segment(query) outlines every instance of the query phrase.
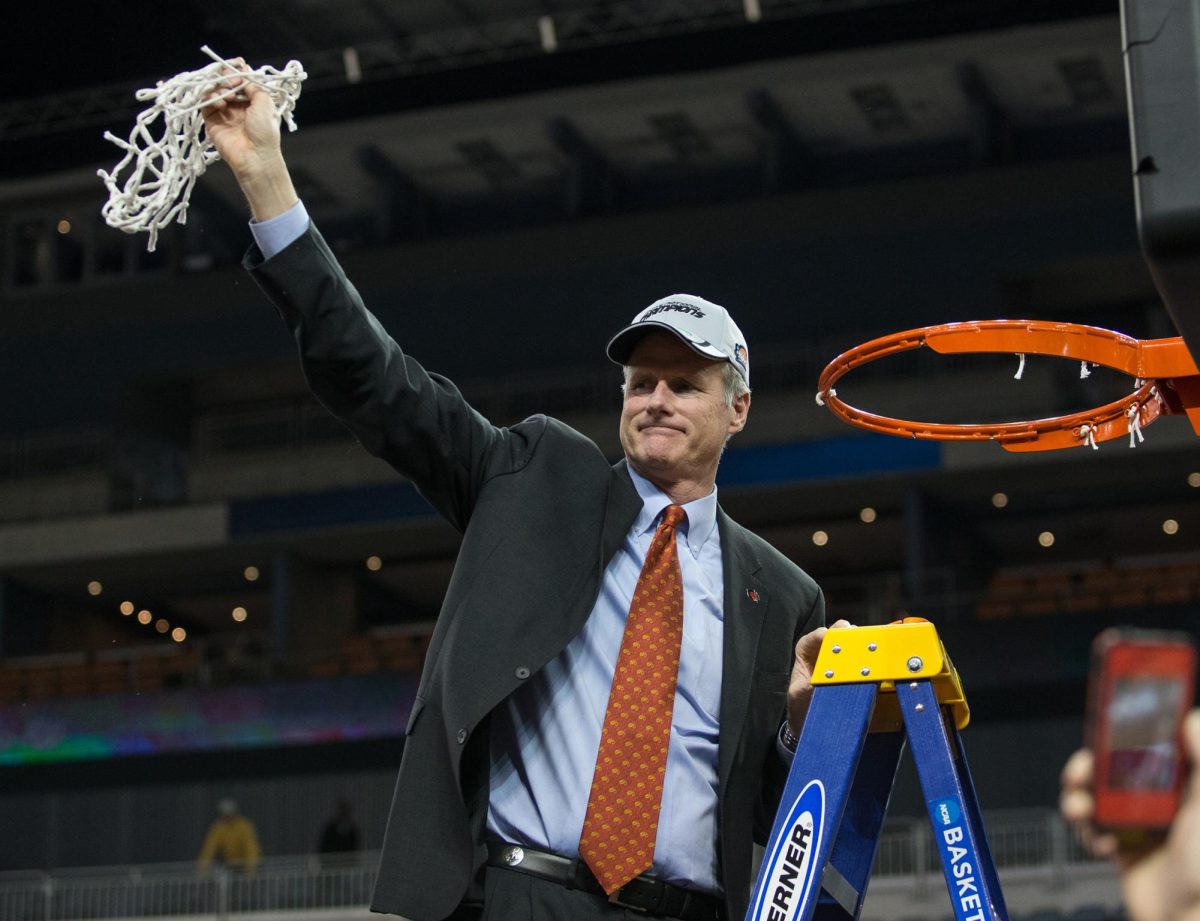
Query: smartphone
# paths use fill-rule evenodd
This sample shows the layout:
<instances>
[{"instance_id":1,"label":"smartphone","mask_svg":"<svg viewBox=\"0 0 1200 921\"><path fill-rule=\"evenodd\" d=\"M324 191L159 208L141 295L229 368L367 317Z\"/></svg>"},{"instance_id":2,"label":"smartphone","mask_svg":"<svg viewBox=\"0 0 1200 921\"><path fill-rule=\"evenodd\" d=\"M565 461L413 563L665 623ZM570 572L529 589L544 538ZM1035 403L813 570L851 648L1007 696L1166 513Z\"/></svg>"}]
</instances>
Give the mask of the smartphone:
<instances>
[{"instance_id":1,"label":"smartphone","mask_svg":"<svg viewBox=\"0 0 1200 921\"><path fill-rule=\"evenodd\" d=\"M1197 657L1195 645L1186 633L1111 628L1100 633L1093 642L1088 695L1088 744L1095 756L1093 787L1096 825L1114 829L1161 829L1169 825L1178 807L1185 770L1181 742L1182 721L1191 705L1195 691Z\"/></svg>"}]
</instances>

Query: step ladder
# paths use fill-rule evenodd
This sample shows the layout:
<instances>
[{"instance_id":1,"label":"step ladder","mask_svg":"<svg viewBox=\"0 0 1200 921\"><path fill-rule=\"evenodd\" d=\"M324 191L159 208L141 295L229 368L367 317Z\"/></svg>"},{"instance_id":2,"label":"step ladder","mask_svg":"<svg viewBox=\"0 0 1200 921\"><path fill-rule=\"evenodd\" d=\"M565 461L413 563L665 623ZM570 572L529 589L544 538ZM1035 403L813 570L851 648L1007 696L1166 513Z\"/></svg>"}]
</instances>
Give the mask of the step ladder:
<instances>
[{"instance_id":1,"label":"step ladder","mask_svg":"<svg viewBox=\"0 0 1200 921\"><path fill-rule=\"evenodd\" d=\"M956 921L1007 921L1007 915L959 734L970 719L960 680L932 623L916 617L887 625L829 629L824 639L814 670L812 699L747 912L746 921L842 921L860 916L890 794L905 740L910 743Z\"/></svg>"}]
</instances>

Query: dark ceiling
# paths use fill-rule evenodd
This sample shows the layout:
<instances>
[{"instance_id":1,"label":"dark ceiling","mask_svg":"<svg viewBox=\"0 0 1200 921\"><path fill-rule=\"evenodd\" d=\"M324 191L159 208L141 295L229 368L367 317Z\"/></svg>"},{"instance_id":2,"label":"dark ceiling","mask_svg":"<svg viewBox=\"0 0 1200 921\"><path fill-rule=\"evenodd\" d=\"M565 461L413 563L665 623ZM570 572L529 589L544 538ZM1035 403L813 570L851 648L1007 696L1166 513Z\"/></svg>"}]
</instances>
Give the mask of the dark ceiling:
<instances>
[{"instance_id":1,"label":"dark ceiling","mask_svg":"<svg viewBox=\"0 0 1200 921\"><path fill-rule=\"evenodd\" d=\"M703 0L647 3L636 0L429 0L389 3L378 0L289 0L285 2L214 0L165 3L136 0L116 6L54 2L29 5L23 12L19 44L5 55L6 74L0 89L0 178L31 175L106 158L101 130L119 132L137 110L133 90L208 62L198 49L206 43L222 54L281 66L289 57L301 60L309 74L301 115L306 125L622 79L709 70L743 63L1073 21L1094 16L1116 16L1116 0Z\"/></svg>"}]
</instances>

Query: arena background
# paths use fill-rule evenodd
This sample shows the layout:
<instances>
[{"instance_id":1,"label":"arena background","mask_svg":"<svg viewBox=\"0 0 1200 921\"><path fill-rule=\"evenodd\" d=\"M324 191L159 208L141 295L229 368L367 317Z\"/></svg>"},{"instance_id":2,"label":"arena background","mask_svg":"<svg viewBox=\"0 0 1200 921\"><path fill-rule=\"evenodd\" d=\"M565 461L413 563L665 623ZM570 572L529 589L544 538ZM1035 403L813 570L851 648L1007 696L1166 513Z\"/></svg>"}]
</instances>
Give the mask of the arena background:
<instances>
[{"instance_id":1,"label":"arena background","mask_svg":"<svg viewBox=\"0 0 1200 921\"><path fill-rule=\"evenodd\" d=\"M1089 323L1144 337L1175 335L1138 250L1117 3L1096 1L678 0L669 3L488 0L217 2L106 6L44 3L25 11L0 94L0 807L0 887L66 868L192 861L220 796L235 795L272 856L308 855L336 798L350 799L367 850L378 847L415 677L455 554L456 538L406 483L362 451L307 393L282 326L237 263L249 240L244 206L222 166L199 180L185 225L163 233L157 251L102 225L103 186L94 172L119 156L102 131L126 135L139 108L133 90L206 63L199 46L279 66L296 57L309 73L285 147L301 195L372 308L408 352L454 379L497 424L543 410L577 425L615 458L619 373L602 355L607 336L652 299L680 290L729 305L749 339L755 389L749 429L730 444L718 483L724 508L806 568L827 589L830 616L878 624L905 613L933 618L963 676L974 715L964 740L984 809L1046 823L1060 889L1071 887L1052 813L1061 762L1081 742L1088 642L1116 622L1196 630L1200 583L1200 454L1186 421L1162 419L1139 446L1013 456L992 445L947 445L866 435L837 422L813 401L818 370L838 352L875 334L941 321L1017 316ZM1015 359L960 361L917 354L869 368L838 387L852 402L904 416L962 422L1048 416L1113 399L1129 381L1043 358L1014 382ZM1100 883L1068 903L1051 894L1026 910L1115 907ZM897 821L921 816L921 798L906 767L890 809Z\"/></svg>"}]
</instances>

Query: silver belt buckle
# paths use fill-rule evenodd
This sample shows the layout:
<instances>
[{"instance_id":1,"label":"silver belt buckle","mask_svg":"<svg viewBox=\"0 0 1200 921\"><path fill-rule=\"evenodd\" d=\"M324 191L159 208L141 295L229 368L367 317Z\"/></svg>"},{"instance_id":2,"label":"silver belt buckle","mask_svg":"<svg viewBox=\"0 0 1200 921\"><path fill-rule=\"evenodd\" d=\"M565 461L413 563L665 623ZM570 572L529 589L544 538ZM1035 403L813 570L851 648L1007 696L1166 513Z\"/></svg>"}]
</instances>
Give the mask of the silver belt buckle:
<instances>
[{"instance_id":1,"label":"silver belt buckle","mask_svg":"<svg viewBox=\"0 0 1200 921\"><path fill-rule=\"evenodd\" d=\"M502 858L506 866L515 867L523 862L525 855L523 849L518 846L510 846L503 851Z\"/></svg>"}]
</instances>

